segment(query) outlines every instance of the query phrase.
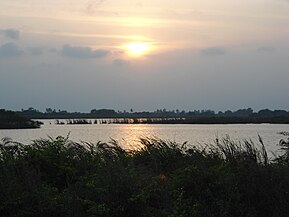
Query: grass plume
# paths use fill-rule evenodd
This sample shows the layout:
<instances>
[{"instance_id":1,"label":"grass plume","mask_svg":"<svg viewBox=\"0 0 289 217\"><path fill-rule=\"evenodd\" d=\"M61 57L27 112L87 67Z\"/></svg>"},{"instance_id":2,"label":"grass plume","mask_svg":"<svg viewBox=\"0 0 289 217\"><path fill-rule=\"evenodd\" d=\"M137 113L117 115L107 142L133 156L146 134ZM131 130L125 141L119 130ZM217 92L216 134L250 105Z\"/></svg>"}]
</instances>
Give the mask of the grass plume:
<instances>
[{"instance_id":1,"label":"grass plume","mask_svg":"<svg viewBox=\"0 0 289 217\"><path fill-rule=\"evenodd\" d=\"M140 138L139 150L127 151L121 148L117 141L113 140L109 143L74 143L67 137L61 137L36 140L29 145L18 144L7 138L2 139L0 143L0 216L75 216L82 217L86 216L133 217L137 216L180 217L190 216L205 217L229 217L234 216L247 217L258 216L267 217L278 216L282 217L288 216L289 198L289 173L288 142L283 144L284 154L273 161L269 161L263 141L259 138L260 146L255 145L252 141L234 141L227 137L217 140L215 144L205 146L205 148L189 147L186 143L180 144L155 138Z\"/></svg>"}]
</instances>

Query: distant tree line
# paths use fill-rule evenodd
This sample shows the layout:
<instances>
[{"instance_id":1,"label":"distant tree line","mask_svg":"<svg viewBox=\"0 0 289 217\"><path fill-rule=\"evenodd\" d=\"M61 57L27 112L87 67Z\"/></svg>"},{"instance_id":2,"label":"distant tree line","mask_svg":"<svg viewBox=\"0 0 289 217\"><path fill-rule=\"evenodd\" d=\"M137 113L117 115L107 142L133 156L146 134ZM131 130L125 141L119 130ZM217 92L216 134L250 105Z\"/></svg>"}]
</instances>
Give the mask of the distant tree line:
<instances>
[{"instance_id":1,"label":"distant tree line","mask_svg":"<svg viewBox=\"0 0 289 217\"><path fill-rule=\"evenodd\" d=\"M241 109L234 111L229 110L216 112L212 110L203 110L181 111L177 109L175 110L158 109L152 112L146 111L137 112L132 109L129 111L116 111L112 109L93 109L89 112L85 113L77 112L69 112L65 110L47 108L44 113L34 108L30 107L30 108L21 110L16 113L29 118L92 118L180 118L203 117L227 117L250 118L261 118L284 117L289 117L289 111L283 110L277 110L263 109L259 111L254 112L252 108Z\"/></svg>"},{"instance_id":2,"label":"distant tree line","mask_svg":"<svg viewBox=\"0 0 289 217\"><path fill-rule=\"evenodd\" d=\"M69 112L65 110L47 108L44 113L32 107L15 112L2 110L0 116L0 128L37 128L41 124L30 119L87 119L85 118L94 119L116 119L120 118L125 119L133 119L128 123L137 124L141 123L152 124L233 124L256 123L266 123L285 124L289 124L289 111L283 110L277 110L263 109L254 113L253 108L241 109L234 111L229 110L216 112L212 110L199 110L187 111L159 109L152 112L147 111L137 112L132 109L129 111L116 111L112 109L92 109L89 113L73 112ZM145 121L141 121L138 119L146 119ZM114 122L118 123L119 121Z\"/></svg>"}]
</instances>

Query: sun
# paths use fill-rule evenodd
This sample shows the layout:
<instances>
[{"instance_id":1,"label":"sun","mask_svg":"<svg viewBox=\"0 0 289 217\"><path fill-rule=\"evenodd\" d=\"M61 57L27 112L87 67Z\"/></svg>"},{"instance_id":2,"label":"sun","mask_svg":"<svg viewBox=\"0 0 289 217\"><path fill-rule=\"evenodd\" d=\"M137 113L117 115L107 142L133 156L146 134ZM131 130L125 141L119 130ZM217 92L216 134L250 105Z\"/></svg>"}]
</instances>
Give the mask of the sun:
<instances>
[{"instance_id":1,"label":"sun","mask_svg":"<svg viewBox=\"0 0 289 217\"><path fill-rule=\"evenodd\" d=\"M130 55L135 56L141 56L147 53L149 49L149 47L148 43L142 42L133 42L135 43L130 43L126 45L126 49Z\"/></svg>"}]
</instances>

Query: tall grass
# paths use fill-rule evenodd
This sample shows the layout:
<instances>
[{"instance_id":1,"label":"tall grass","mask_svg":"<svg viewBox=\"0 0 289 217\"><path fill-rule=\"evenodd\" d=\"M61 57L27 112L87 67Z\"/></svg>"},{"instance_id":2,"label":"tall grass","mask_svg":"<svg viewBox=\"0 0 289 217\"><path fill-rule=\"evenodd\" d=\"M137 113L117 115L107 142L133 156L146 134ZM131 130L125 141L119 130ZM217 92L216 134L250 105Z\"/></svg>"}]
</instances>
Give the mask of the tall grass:
<instances>
[{"instance_id":1,"label":"tall grass","mask_svg":"<svg viewBox=\"0 0 289 217\"><path fill-rule=\"evenodd\" d=\"M283 144L284 154L274 160L269 161L264 144L260 137L259 146L250 141L234 141L227 137L218 140L213 144L202 147L189 147L186 143L180 144L155 138L141 138L138 150L128 151L121 148L116 140L109 143L77 143L70 141L68 137L58 137L36 140L29 145L19 144L7 138L2 139L0 143L0 216L90 216L124 217L167 216L172 217L181 216L220 217L285 216L289 216L289 154L288 143Z\"/></svg>"}]
</instances>

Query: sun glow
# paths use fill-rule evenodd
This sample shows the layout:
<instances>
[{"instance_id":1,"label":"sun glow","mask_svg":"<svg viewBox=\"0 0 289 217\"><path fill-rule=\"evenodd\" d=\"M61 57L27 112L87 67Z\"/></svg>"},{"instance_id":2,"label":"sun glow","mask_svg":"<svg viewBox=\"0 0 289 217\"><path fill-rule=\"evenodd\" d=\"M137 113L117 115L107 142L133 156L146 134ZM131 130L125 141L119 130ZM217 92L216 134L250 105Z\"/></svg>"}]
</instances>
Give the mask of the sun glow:
<instances>
[{"instance_id":1,"label":"sun glow","mask_svg":"<svg viewBox=\"0 0 289 217\"><path fill-rule=\"evenodd\" d=\"M148 43L140 42L136 43L130 43L126 45L126 48L129 54L133 56L139 56L144 55L147 51L148 53L149 47Z\"/></svg>"}]
</instances>

